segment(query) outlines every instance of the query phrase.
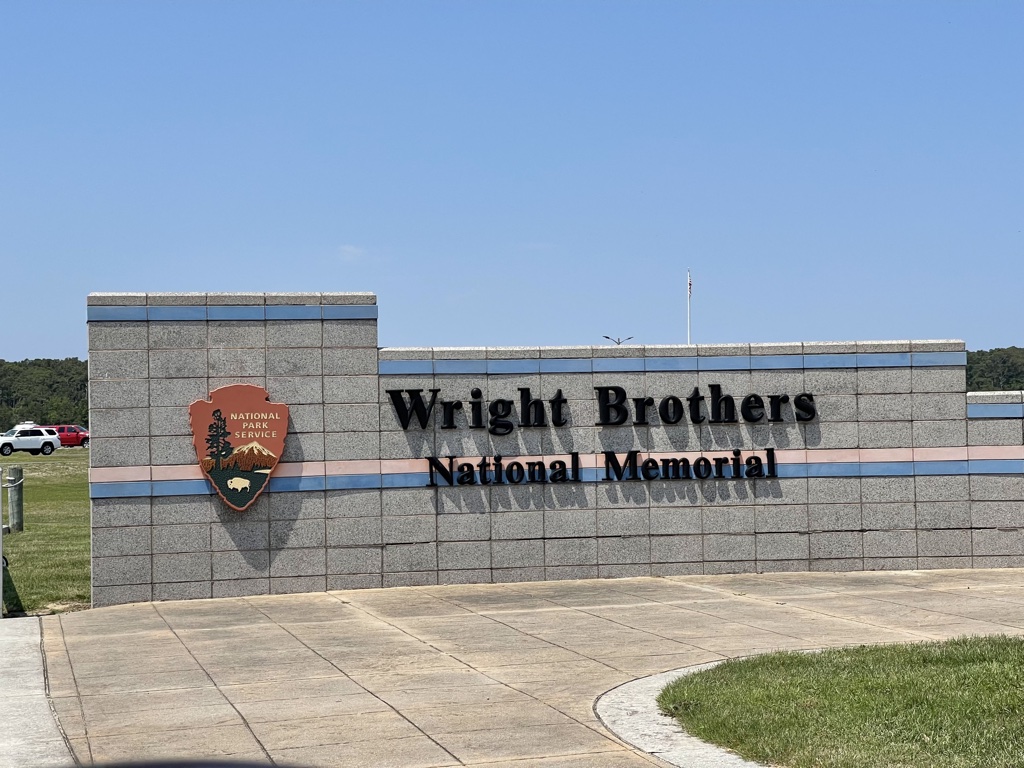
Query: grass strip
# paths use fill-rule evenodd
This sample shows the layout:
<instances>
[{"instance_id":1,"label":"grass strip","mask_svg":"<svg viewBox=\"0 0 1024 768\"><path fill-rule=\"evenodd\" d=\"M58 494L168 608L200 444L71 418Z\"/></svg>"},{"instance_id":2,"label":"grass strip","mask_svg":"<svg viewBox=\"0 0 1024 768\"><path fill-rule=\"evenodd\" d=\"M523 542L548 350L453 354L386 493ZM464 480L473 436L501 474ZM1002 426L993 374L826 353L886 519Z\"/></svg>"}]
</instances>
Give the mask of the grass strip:
<instances>
[{"instance_id":1,"label":"grass strip","mask_svg":"<svg viewBox=\"0 0 1024 768\"><path fill-rule=\"evenodd\" d=\"M796 768L989 768L1024 766L1024 639L993 635L911 645L865 646L806 654L785 652L729 661L711 669L678 679L666 687L658 697L659 707L695 737L731 749L747 760Z\"/></svg>"},{"instance_id":2,"label":"grass strip","mask_svg":"<svg viewBox=\"0 0 1024 768\"><path fill-rule=\"evenodd\" d=\"M49 457L17 453L0 461L6 481L8 465L21 465L24 470L24 531L4 536L3 550L10 569L4 573L4 601L10 614L38 614L60 612L88 607L90 599L90 510L88 494L88 450L79 448L59 449ZM5 524L10 510L4 490Z\"/></svg>"}]
</instances>

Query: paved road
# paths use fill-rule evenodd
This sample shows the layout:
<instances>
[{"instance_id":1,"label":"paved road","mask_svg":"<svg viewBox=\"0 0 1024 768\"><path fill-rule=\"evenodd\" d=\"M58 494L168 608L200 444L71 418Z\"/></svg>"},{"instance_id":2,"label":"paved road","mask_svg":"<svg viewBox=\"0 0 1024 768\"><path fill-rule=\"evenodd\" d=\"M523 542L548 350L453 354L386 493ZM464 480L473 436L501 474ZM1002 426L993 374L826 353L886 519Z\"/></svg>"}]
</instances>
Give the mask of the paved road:
<instances>
[{"instance_id":1,"label":"paved road","mask_svg":"<svg viewBox=\"0 0 1024 768\"><path fill-rule=\"evenodd\" d=\"M47 617L42 625L52 701L82 763L161 757L229 757L307 766L445 766L621 768L664 764L617 740L593 714L594 699L617 685L642 676L717 659L772 650L949 638L960 634L1024 633L1024 569L842 574L777 574L409 588L132 605Z\"/></svg>"}]
</instances>

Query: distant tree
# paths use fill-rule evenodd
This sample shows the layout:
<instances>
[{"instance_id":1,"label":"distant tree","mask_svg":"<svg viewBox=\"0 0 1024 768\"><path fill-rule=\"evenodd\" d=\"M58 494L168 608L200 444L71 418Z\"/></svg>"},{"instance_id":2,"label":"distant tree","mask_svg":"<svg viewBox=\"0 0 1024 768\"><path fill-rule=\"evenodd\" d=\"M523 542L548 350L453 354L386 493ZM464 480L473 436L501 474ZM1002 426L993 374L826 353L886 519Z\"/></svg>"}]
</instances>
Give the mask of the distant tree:
<instances>
[{"instance_id":1,"label":"distant tree","mask_svg":"<svg viewBox=\"0 0 1024 768\"><path fill-rule=\"evenodd\" d=\"M967 352L967 390L972 391L1024 390L1024 348L1013 347Z\"/></svg>"},{"instance_id":2,"label":"distant tree","mask_svg":"<svg viewBox=\"0 0 1024 768\"><path fill-rule=\"evenodd\" d=\"M88 370L86 362L75 358L61 359L39 359L16 362L0 360L0 429L5 430L17 422L31 420L43 424L80 424L88 427Z\"/></svg>"},{"instance_id":3,"label":"distant tree","mask_svg":"<svg viewBox=\"0 0 1024 768\"><path fill-rule=\"evenodd\" d=\"M209 426L206 442L209 450L208 456L215 461L215 467L218 471L222 469L222 459L229 457L233 449L227 438L231 435L226 425L226 421L220 409L215 409L213 413L213 421Z\"/></svg>"}]
</instances>

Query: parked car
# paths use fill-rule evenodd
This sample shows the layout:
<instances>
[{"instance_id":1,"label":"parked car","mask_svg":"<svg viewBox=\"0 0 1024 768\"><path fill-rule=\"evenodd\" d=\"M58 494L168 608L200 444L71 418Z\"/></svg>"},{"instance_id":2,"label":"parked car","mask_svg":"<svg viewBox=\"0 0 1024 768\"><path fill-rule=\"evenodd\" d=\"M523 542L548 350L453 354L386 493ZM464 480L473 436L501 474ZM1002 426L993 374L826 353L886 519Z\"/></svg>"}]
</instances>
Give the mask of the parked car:
<instances>
[{"instance_id":1,"label":"parked car","mask_svg":"<svg viewBox=\"0 0 1024 768\"><path fill-rule=\"evenodd\" d=\"M19 425L0 436L0 455L9 456L15 451L26 451L34 455L51 455L60 445L60 439L56 430L51 427L29 426Z\"/></svg>"},{"instance_id":2,"label":"parked car","mask_svg":"<svg viewBox=\"0 0 1024 768\"><path fill-rule=\"evenodd\" d=\"M86 428L76 425L54 425L45 427L48 429L55 429L59 437L60 441L62 447L72 447L76 446L87 447L89 444L89 432Z\"/></svg>"}]
</instances>

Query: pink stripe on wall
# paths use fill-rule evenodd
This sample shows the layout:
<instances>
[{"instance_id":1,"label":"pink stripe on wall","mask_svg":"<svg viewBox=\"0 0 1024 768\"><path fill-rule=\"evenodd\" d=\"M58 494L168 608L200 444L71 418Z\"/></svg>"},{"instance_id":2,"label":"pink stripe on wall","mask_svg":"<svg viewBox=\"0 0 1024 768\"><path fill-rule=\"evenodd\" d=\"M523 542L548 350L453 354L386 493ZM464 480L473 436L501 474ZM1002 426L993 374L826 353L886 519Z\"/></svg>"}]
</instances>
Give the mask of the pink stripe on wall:
<instances>
[{"instance_id":1,"label":"pink stripe on wall","mask_svg":"<svg viewBox=\"0 0 1024 768\"><path fill-rule=\"evenodd\" d=\"M169 465L165 466L156 466L152 467L153 481L168 480L191 480L204 479L205 477L201 469L198 465Z\"/></svg>"},{"instance_id":2,"label":"pink stripe on wall","mask_svg":"<svg viewBox=\"0 0 1024 768\"><path fill-rule=\"evenodd\" d=\"M323 476L325 473L325 462L293 462L291 463L280 463L273 473L273 475L281 477L292 477Z\"/></svg>"},{"instance_id":3,"label":"pink stripe on wall","mask_svg":"<svg viewBox=\"0 0 1024 768\"><path fill-rule=\"evenodd\" d=\"M806 452L806 463L857 463L861 461L861 457L859 449L808 449Z\"/></svg>"},{"instance_id":4,"label":"pink stripe on wall","mask_svg":"<svg viewBox=\"0 0 1024 768\"><path fill-rule=\"evenodd\" d=\"M346 461L331 461L325 462L325 474L331 475L380 474L382 461L377 460L350 460Z\"/></svg>"},{"instance_id":5,"label":"pink stripe on wall","mask_svg":"<svg viewBox=\"0 0 1024 768\"><path fill-rule=\"evenodd\" d=\"M429 468L429 462L425 459L399 459L397 460L383 460L379 461L381 474L398 474L428 472ZM465 459L465 461L480 462L479 458L473 459Z\"/></svg>"},{"instance_id":6,"label":"pink stripe on wall","mask_svg":"<svg viewBox=\"0 0 1024 768\"><path fill-rule=\"evenodd\" d=\"M909 462L914 460L914 449L908 448L881 448L879 449L860 449L859 453L861 457L862 462Z\"/></svg>"},{"instance_id":7,"label":"pink stripe on wall","mask_svg":"<svg viewBox=\"0 0 1024 768\"><path fill-rule=\"evenodd\" d=\"M976 446L967 449L969 459L977 460L1006 459L1017 460L1024 459L1024 446Z\"/></svg>"},{"instance_id":8,"label":"pink stripe on wall","mask_svg":"<svg viewBox=\"0 0 1024 768\"><path fill-rule=\"evenodd\" d=\"M131 466L124 467L91 468L89 472L89 481L93 483L110 482L123 482L146 481L151 480L150 467L146 466Z\"/></svg>"},{"instance_id":9,"label":"pink stripe on wall","mask_svg":"<svg viewBox=\"0 0 1024 768\"><path fill-rule=\"evenodd\" d=\"M963 461L968 460L968 449L965 447L939 447L937 448L917 448L913 449L913 457L915 461Z\"/></svg>"},{"instance_id":10,"label":"pink stripe on wall","mask_svg":"<svg viewBox=\"0 0 1024 768\"><path fill-rule=\"evenodd\" d=\"M787 463L800 464L807 463L808 459L808 454L813 452L800 449L781 449L776 451L776 458L779 463Z\"/></svg>"}]
</instances>

